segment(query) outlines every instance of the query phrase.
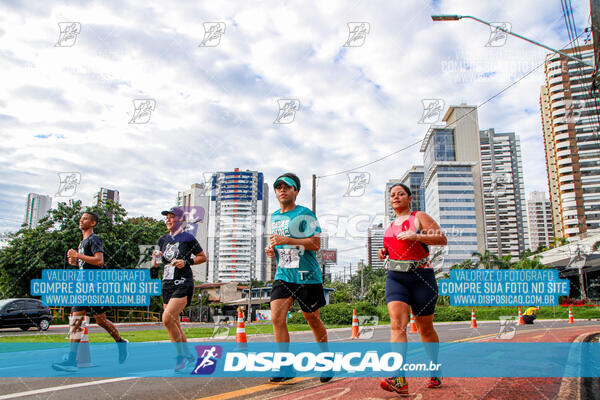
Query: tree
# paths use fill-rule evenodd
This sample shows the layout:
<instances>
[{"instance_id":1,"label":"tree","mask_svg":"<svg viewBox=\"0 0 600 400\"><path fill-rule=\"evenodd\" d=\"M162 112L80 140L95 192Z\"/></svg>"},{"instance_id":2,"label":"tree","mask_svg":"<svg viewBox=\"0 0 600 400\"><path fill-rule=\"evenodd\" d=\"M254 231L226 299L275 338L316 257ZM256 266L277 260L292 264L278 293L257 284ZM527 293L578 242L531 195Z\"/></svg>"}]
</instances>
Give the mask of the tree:
<instances>
[{"instance_id":1,"label":"tree","mask_svg":"<svg viewBox=\"0 0 600 400\"><path fill-rule=\"evenodd\" d=\"M483 268L489 269L493 267L495 260L496 256L486 249L483 254L476 252L472 253L472 256L479 258L476 262L477 267L481 266Z\"/></svg>"},{"instance_id":2,"label":"tree","mask_svg":"<svg viewBox=\"0 0 600 400\"><path fill-rule=\"evenodd\" d=\"M569 243L567 238L563 237L553 237L552 240L552 244L550 244L550 248L555 248L561 246L566 245Z\"/></svg>"},{"instance_id":3,"label":"tree","mask_svg":"<svg viewBox=\"0 0 600 400\"><path fill-rule=\"evenodd\" d=\"M41 269L51 269L74 268L67 264L65 255L69 248L77 249L82 236L77 224L83 211L82 202L71 200L67 203L58 203L55 209L51 210L49 216L43 218L35 228L28 228L23 225L17 232L9 234L8 246L0 250L0 296L5 297L25 297L29 295L30 280L41 278ZM104 256L104 263L107 268L135 268L140 262L140 246L155 245L159 236L167 232L164 222L145 217L126 219L127 211L113 201L108 201L103 206L95 205L84 210L98 213L99 221L94 231L103 240ZM156 304L153 297L152 306ZM153 271L156 276L158 271Z\"/></svg>"},{"instance_id":4,"label":"tree","mask_svg":"<svg viewBox=\"0 0 600 400\"><path fill-rule=\"evenodd\" d=\"M380 306L381 305L386 305L385 294L385 280L381 280L376 282L371 283L367 288L365 292L363 300L368 302L374 305Z\"/></svg>"},{"instance_id":5,"label":"tree","mask_svg":"<svg viewBox=\"0 0 600 400\"><path fill-rule=\"evenodd\" d=\"M512 268L519 269L541 269L552 268L547 266L540 261L541 256L537 255L533 255L533 258L530 258L532 255L530 251L526 251L520 255L520 260L513 264Z\"/></svg>"},{"instance_id":6,"label":"tree","mask_svg":"<svg viewBox=\"0 0 600 400\"><path fill-rule=\"evenodd\" d=\"M330 294L330 304L341 303L351 303L352 299L351 289L349 284L339 281L331 282L330 288L331 287L336 290Z\"/></svg>"}]
</instances>

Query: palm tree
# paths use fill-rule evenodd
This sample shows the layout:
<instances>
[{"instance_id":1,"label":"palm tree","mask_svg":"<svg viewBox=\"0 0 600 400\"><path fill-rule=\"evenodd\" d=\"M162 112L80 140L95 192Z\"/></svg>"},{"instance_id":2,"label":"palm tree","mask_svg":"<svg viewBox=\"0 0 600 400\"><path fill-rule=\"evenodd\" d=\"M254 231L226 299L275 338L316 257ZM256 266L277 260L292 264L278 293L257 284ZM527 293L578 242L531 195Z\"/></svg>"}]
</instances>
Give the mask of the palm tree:
<instances>
[{"instance_id":1,"label":"palm tree","mask_svg":"<svg viewBox=\"0 0 600 400\"><path fill-rule=\"evenodd\" d=\"M563 237L554 237L552 238L553 244L551 244L551 248L555 248L561 246L566 245L569 243L567 238Z\"/></svg>"},{"instance_id":2,"label":"palm tree","mask_svg":"<svg viewBox=\"0 0 600 400\"><path fill-rule=\"evenodd\" d=\"M495 260L497 257L488 250L486 249L484 253L482 254L478 252L471 253L473 257L477 257L478 259L475 264L477 266L481 266L485 269L490 269L494 266Z\"/></svg>"}]
</instances>

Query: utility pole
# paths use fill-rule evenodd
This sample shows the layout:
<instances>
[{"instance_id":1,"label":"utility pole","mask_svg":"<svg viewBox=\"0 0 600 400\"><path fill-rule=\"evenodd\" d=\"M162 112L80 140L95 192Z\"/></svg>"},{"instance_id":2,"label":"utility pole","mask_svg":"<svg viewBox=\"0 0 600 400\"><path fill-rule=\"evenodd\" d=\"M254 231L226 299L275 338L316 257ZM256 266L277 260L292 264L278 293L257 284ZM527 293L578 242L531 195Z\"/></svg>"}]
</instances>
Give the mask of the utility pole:
<instances>
[{"instance_id":1,"label":"utility pole","mask_svg":"<svg viewBox=\"0 0 600 400\"><path fill-rule=\"evenodd\" d=\"M364 288L364 263L362 258L361 260L360 264L360 268L361 290L360 295L361 299L364 294L365 289Z\"/></svg>"},{"instance_id":2,"label":"utility pole","mask_svg":"<svg viewBox=\"0 0 600 400\"><path fill-rule=\"evenodd\" d=\"M312 176L312 210L315 214L316 216L316 176L314 173Z\"/></svg>"},{"instance_id":3,"label":"utility pole","mask_svg":"<svg viewBox=\"0 0 600 400\"><path fill-rule=\"evenodd\" d=\"M250 264L250 273L248 298L247 314L247 320L249 324L251 322L251 318L252 310L251 311L252 303L251 305L252 297L252 267Z\"/></svg>"},{"instance_id":4,"label":"utility pole","mask_svg":"<svg viewBox=\"0 0 600 400\"><path fill-rule=\"evenodd\" d=\"M593 41L594 49L594 56L595 63L596 67L600 61L600 2L597 0L590 0L590 7L591 25Z\"/></svg>"}]
</instances>

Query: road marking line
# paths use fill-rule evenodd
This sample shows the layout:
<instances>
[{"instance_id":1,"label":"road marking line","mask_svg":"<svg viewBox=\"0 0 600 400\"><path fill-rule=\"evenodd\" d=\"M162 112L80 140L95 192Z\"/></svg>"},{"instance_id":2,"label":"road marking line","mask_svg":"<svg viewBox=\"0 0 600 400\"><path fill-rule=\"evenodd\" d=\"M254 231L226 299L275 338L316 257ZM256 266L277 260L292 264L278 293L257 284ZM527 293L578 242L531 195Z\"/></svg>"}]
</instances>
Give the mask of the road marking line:
<instances>
[{"instance_id":1,"label":"road marking line","mask_svg":"<svg viewBox=\"0 0 600 400\"><path fill-rule=\"evenodd\" d=\"M245 395L262 391L265 391L269 389L273 389L276 385L270 384L264 384L234 391L207 397L199 398L195 400L225 400ZM491 336L495 336L496 334L483 335L465 339L461 339L453 342L457 342L467 340L471 340ZM304 378L294 378L297 380L306 380L312 378L306 377Z\"/></svg>"},{"instance_id":2,"label":"road marking line","mask_svg":"<svg viewBox=\"0 0 600 400\"><path fill-rule=\"evenodd\" d=\"M215 395L206 397L199 398L195 400L225 400L249 394L251 394L272 389L278 386L282 386L284 385L270 384L263 384L257 386L249 387L230 392ZM285 384L289 385L297 383L311 379L310 377L300 377L295 379L291 382Z\"/></svg>"},{"instance_id":3,"label":"road marking line","mask_svg":"<svg viewBox=\"0 0 600 400\"><path fill-rule=\"evenodd\" d=\"M20 397L37 395L39 394L75 388L101 384L118 382L138 378L136 377L122 377L120 378L109 379L73 384L67 385L33 390L25 392L13 393L5 395L0 395L0 400L12 399Z\"/></svg>"}]
</instances>

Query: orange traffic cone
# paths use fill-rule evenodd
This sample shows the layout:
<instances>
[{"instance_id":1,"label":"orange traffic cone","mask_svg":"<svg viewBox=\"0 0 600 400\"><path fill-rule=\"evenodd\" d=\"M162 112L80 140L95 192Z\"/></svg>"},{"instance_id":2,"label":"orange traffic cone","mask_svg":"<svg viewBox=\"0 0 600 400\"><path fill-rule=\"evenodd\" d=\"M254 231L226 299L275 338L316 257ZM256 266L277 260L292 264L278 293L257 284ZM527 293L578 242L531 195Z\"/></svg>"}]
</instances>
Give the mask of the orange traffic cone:
<instances>
[{"instance_id":1,"label":"orange traffic cone","mask_svg":"<svg viewBox=\"0 0 600 400\"><path fill-rule=\"evenodd\" d=\"M471 328L477 328L477 323L475 314L474 307L472 307L471 324Z\"/></svg>"},{"instance_id":2,"label":"orange traffic cone","mask_svg":"<svg viewBox=\"0 0 600 400\"><path fill-rule=\"evenodd\" d=\"M573 324L574 322L572 311L571 307L569 307L568 322L569 324Z\"/></svg>"},{"instance_id":3,"label":"orange traffic cone","mask_svg":"<svg viewBox=\"0 0 600 400\"><path fill-rule=\"evenodd\" d=\"M518 315L519 321L519 325L524 325L525 323L521 312L521 308L519 305L518 310Z\"/></svg>"},{"instance_id":4,"label":"orange traffic cone","mask_svg":"<svg viewBox=\"0 0 600 400\"><path fill-rule=\"evenodd\" d=\"M409 333L416 333L418 332L414 316L411 310L410 315L410 326Z\"/></svg>"},{"instance_id":5,"label":"orange traffic cone","mask_svg":"<svg viewBox=\"0 0 600 400\"><path fill-rule=\"evenodd\" d=\"M82 336L77 348L77 364L79 368L85 368L94 366L91 362L90 346L89 343L88 333L89 317L85 316L81 326L83 330Z\"/></svg>"},{"instance_id":6,"label":"orange traffic cone","mask_svg":"<svg viewBox=\"0 0 600 400\"><path fill-rule=\"evenodd\" d=\"M236 339L236 343L241 347L247 347L247 339L245 330L244 317L242 312L240 308L238 308L237 319Z\"/></svg>"},{"instance_id":7,"label":"orange traffic cone","mask_svg":"<svg viewBox=\"0 0 600 400\"><path fill-rule=\"evenodd\" d=\"M357 317L356 309L353 309L352 325L351 332L351 339L358 339L360 335L359 332L358 318Z\"/></svg>"}]
</instances>

